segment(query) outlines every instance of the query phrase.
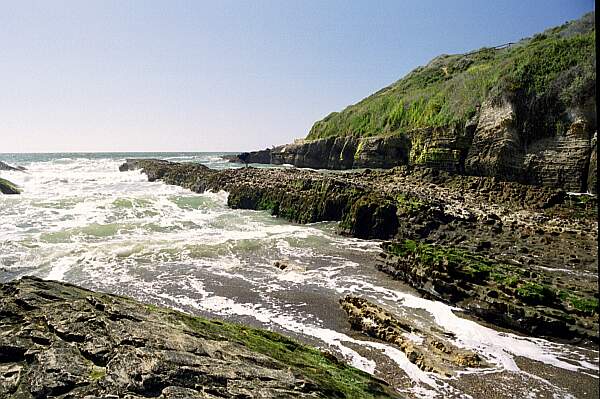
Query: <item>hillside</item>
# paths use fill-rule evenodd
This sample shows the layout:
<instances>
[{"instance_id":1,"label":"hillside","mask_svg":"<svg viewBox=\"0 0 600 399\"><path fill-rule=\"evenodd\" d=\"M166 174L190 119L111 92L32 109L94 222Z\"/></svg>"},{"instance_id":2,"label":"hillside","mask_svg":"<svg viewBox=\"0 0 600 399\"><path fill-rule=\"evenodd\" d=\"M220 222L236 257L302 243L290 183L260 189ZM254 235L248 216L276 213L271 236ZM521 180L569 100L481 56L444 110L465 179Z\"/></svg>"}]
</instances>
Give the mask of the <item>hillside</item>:
<instances>
[{"instance_id":1,"label":"hillside","mask_svg":"<svg viewBox=\"0 0 600 399\"><path fill-rule=\"evenodd\" d=\"M569 122L568 109L583 106L586 99L595 94L595 36L594 13L589 13L579 20L571 22L501 48L484 48L465 54L439 56L423 67L418 67L400 80L340 112L334 112L314 124L307 138L312 140L333 136L355 135L360 137L403 132L407 133L418 128L452 126L463 130L469 120L476 115L481 104L487 99L499 101L504 97L519 102L519 106L534 111L557 111L539 120L533 120L528 129L538 131L542 129L549 133L565 130Z\"/></svg>"},{"instance_id":2,"label":"hillside","mask_svg":"<svg viewBox=\"0 0 600 399\"><path fill-rule=\"evenodd\" d=\"M518 42L478 50L465 54L439 56L424 67L417 68L400 80L340 112L334 112L314 124L306 139L286 145L249 153L246 159L252 163L290 164L295 166L322 169L389 168L403 165L428 167L460 174L495 177L501 180L553 187L570 191L595 193L597 189L596 116L596 61L594 12L580 18ZM238 157L232 157L231 162L239 162Z\"/></svg>"}]
</instances>

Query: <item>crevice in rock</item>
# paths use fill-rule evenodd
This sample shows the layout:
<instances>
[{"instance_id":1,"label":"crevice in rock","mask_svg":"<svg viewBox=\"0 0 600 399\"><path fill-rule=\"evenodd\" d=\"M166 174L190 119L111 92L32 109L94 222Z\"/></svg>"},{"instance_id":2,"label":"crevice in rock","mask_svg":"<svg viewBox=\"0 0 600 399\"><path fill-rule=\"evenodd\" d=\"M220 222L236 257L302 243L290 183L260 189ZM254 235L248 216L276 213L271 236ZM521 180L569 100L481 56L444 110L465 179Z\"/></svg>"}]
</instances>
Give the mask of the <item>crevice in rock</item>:
<instances>
[{"instance_id":1,"label":"crevice in rock","mask_svg":"<svg viewBox=\"0 0 600 399\"><path fill-rule=\"evenodd\" d=\"M49 330L51 332L57 336L57 337L66 342L72 342L81 343L85 341L86 337L84 336L72 333L60 331L50 324L48 324Z\"/></svg>"},{"instance_id":2,"label":"crevice in rock","mask_svg":"<svg viewBox=\"0 0 600 399\"><path fill-rule=\"evenodd\" d=\"M18 298L14 300L14 303L18 306L27 311L30 311L38 309L38 307L30 304L22 299L20 298Z\"/></svg>"},{"instance_id":3,"label":"crevice in rock","mask_svg":"<svg viewBox=\"0 0 600 399\"><path fill-rule=\"evenodd\" d=\"M107 356L105 356L109 353L108 351L99 353L92 353L83 349L79 348L79 353L80 351L81 356L93 363L95 366L100 367L106 367L108 363L109 363L111 359Z\"/></svg>"},{"instance_id":4,"label":"crevice in rock","mask_svg":"<svg viewBox=\"0 0 600 399\"><path fill-rule=\"evenodd\" d=\"M27 348L15 346L4 345L0 345L0 363L11 363L20 362L25 360L25 355Z\"/></svg>"}]
</instances>

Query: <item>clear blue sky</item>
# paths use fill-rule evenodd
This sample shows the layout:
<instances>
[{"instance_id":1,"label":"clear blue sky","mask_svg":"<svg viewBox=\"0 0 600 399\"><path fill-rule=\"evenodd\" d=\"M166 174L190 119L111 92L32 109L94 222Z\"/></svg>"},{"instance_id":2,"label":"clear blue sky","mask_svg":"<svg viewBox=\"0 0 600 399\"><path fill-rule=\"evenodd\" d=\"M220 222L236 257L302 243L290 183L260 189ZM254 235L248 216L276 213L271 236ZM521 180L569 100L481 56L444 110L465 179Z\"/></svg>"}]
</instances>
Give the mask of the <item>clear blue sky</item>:
<instances>
[{"instance_id":1,"label":"clear blue sky","mask_svg":"<svg viewBox=\"0 0 600 399\"><path fill-rule=\"evenodd\" d=\"M313 122L360 99L389 84L441 53L456 53L516 40L574 19L595 8L593 0L555 0L355 1L175 1L0 1L0 152L87 151L213 151L257 149L285 143L306 135Z\"/></svg>"}]
</instances>

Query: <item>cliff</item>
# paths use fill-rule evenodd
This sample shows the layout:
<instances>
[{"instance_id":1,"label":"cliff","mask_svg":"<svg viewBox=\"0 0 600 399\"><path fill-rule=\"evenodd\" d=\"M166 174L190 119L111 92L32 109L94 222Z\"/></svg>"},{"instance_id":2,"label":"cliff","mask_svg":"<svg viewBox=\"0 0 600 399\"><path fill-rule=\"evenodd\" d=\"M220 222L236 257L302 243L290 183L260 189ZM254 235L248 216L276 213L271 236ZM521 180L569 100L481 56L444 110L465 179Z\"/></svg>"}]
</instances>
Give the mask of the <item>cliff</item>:
<instances>
[{"instance_id":1,"label":"cliff","mask_svg":"<svg viewBox=\"0 0 600 399\"><path fill-rule=\"evenodd\" d=\"M238 398L242 397L315 398L379 398L398 397L385 383L338 361L334 357L272 332L191 316L171 310L143 304L127 298L93 292L68 284L31 278L0 284L0 374L0 398L91 398L126 397L131 399L152 397L167 398Z\"/></svg>"},{"instance_id":2,"label":"cliff","mask_svg":"<svg viewBox=\"0 0 600 399\"><path fill-rule=\"evenodd\" d=\"M400 165L415 165L431 167L462 174L498 177L503 180L562 188L570 191L595 192L596 171L592 138L597 130L595 89L596 79L594 12L581 18L523 40L494 48L485 48L465 54L439 56L423 67L418 67L400 80L340 112L334 112L314 124L305 141L278 147L271 150L270 164L293 164L299 167L338 169L361 168L387 168ZM267 159L263 150L260 158Z\"/></svg>"}]
</instances>

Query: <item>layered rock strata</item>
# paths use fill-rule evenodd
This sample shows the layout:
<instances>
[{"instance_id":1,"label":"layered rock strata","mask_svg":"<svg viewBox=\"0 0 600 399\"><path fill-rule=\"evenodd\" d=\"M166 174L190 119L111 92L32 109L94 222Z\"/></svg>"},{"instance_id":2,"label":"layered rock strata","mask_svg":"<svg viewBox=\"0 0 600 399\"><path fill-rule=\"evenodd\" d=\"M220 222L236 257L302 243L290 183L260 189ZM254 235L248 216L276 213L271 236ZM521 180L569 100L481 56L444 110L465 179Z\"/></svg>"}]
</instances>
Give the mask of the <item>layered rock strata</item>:
<instances>
[{"instance_id":1,"label":"layered rock strata","mask_svg":"<svg viewBox=\"0 0 600 399\"><path fill-rule=\"evenodd\" d=\"M29 278L0 285L0 397L5 398L139 398L312 398L384 398L399 397L386 384L365 373L337 361L334 357L272 332L190 316L170 310L143 304L126 298L89 291L68 284Z\"/></svg>"},{"instance_id":2,"label":"layered rock strata","mask_svg":"<svg viewBox=\"0 0 600 399\"><path fill-rule=\"evenodd\" d=\"M507 100L499 104L490 101L483 104L479 115L461 129L453 127L424 128L401 134L362 138L353 136L332 137L316 140L300 140L295 143L250 153L251 163L288 164L304 168L325 169L390 168L403 165L422 166L468 175L495 177L504 181L513 181L529 184L559 188L574 192L596 192L597 171L596 167L595 122L584 116L576 118L562 134L541 135L535 139L531 139L518 127L516 106ZM233 157L234 162L241 162L237 157Z\"/></svg>"}]
</instances>

